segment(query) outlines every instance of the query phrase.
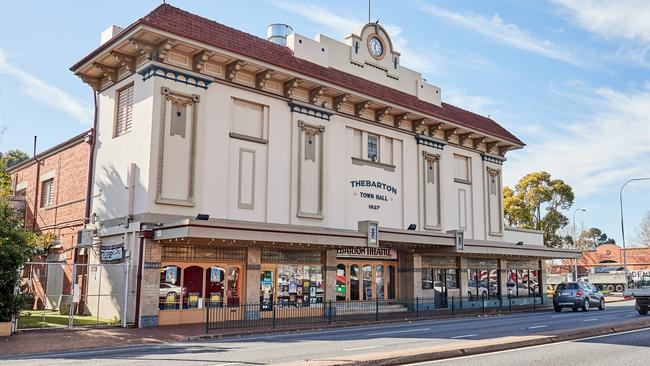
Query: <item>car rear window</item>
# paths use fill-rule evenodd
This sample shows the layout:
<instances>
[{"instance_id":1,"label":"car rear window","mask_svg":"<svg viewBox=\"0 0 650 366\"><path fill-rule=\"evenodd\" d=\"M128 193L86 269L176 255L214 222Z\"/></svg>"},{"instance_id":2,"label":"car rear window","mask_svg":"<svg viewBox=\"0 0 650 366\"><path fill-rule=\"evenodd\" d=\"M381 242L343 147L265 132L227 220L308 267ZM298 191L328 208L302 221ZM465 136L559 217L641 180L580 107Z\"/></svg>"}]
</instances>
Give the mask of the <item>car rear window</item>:
<instances>
[{"instance_id":1,"label":"car rear window","mask_svg":"<svg viewBox=\"0 0 650 366\"><path fill-rule=\"evenodd\" d=\"M566 284L559 284L557 287L558 290L566 290L564 289L574 290L579 289L578 284L574 283L570 283Z\"/></svg>"}]
</instances>

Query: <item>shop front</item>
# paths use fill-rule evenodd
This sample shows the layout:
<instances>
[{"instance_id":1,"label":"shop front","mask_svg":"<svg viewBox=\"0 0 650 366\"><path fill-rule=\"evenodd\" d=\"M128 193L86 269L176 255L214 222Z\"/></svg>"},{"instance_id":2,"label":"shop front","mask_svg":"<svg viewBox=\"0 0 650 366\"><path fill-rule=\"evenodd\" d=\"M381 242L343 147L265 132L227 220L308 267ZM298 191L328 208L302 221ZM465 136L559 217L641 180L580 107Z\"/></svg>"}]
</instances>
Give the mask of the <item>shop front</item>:
<instances>
[{"instance_id":1,"label":"shop front","mask_svg":"<svg viewBox=\"0 0 650 366\"><path fill-rule=\"evenodd\" d=\"M159 325L197 323L204 321L206 307L220 308L224 309L238 307L242 301L247 249L237 247L233 248L220 247L212 245L184 244L162 244L161 249L161 259L159 293L159 308L158 319Z\"/></svg>"},{"instance_id":2,"label":"shop front","mask_svg":"<svg viewBox=\"0 0 650 366\"><path fill-rule=\"evenodd\" d=\"M448 299L452 297L458 298L460 294L459 285L459 261L458 257L448 256L422 256L422 293L425 298L433 298L436 308L448 307Z\"/></svg>"},{"instance_id":3,"label":"shop front","mask_svg":"<svg viewBox=\"0 0 650 366\"><path fill-rule=\"evenodd\" d=\"M396 249L388 248L358 247L337 249L336 282L336 301L362 301L396 299L397 295L398 271L398 254Z\"/></svg>"}]
</instances>

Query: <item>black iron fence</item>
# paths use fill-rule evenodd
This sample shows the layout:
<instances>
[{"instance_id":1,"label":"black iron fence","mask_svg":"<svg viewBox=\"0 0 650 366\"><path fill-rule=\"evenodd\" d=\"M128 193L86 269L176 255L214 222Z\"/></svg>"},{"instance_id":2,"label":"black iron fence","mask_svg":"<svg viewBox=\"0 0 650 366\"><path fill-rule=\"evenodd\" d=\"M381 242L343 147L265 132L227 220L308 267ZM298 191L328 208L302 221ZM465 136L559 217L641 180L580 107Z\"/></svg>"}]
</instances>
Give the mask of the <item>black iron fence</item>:
<instances>
[{"instance_id":1,"label":"black iron fence","mask_svg":"<svg viewBox=\"0 0 650 366\"><path fill-rule=\"evenodd\" d=\"M328 301L321 303L306 304L302 306L290 306L278 303L252 303L229 306L225 304L213 304L206 306L206 333L220 330L254 328L265 328L272 329L308 325L325 325L344 322L371 322L385 320L410 320L422 318L449 317L474 313L481 314L497 312L530 311L552 306L552 298L544 296L536 297L502 297L498 298L450 297L446 299L436 298L417 298L393 300L345 301Z\"/></svg>"}]
</instances>

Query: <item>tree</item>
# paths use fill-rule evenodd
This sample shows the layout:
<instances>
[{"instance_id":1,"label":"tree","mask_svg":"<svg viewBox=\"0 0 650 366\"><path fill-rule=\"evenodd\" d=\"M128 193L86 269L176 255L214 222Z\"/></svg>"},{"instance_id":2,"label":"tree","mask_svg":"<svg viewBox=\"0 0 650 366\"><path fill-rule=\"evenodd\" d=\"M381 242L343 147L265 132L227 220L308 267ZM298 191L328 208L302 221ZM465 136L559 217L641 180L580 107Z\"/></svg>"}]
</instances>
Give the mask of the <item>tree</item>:
<instances>
[{"instance_id":1,"label":"tree","mask_svg":"<svg viewBox=\"0 0 650 366\"><path fill-rule=\"evenodd\" d=\"M602 230L598 228L593 227L582 231L578 236L576 243L577 247L581 249L593 249L600 245L607 244L615 244L615 240L613 238L609 238L606 233L602 232Z\"/></svg>"},{"instance_id":2,"label":"tree","mask_svg":"<svg viewBox=\"0 0 650 366\"><path fill-rule=\"evenodd\" d=\"M0 198L0 322L5 322L9 321L18 314L22 306L23 300L23 295L15 290L20 280L20 276L19 269L32 257L37 239L36 235L26 230L22 226L22 220L6 200Z\"/></svg>"},{"instance_id":3,"label":"tree","mask_svg":"<svg viewBox=\"0 0 650 366\"><path fill-rule=\"evenodd\" d=\"M634 236L633 242L635 246L646 247L650 247L650 211L645 213L645 214L641 222L637 228L635 238Z\"/></svg>"},{"instance_id":4,"label":"tree","mask_svg":"<svg viewBox=\"0 0 650 366\"><path fill-rule=\"evenodd\" d=\"M0 154L0 158L1 156L5 161L7 169L8 168L17 164L25 160L29 159L29 155L26 153L20 150L16 149L13 149L8 151L3 154Z\"/></svg>"},{"instance_id":5,"label":"tree","mask_svg":"<svg viewBox=\"0 0 650 366\"><path fill-rule=\"evenodd\" d=\"M0 198L4 197L8 197L12 195L12 180L11 176L7 173L6 168L5 159L0 157Z\"/></svg>"},{"instance_id":6,"label":"tree","mask_svg":"<svg viewBox=\"0 0 650 366\"><path fill-rule=\"evenodd\" d=\"M559 229L565 227L570 220L559 211L568 209L573 205L574 195L572 188L560 179L552 179L549 173L543 171L530 173L524 177L516 184L514 190L509 187L504 187L504 216L508 225L527 229L539 230L543 232L545 245L552 247L562 247L565 243L565 239L557 233Z\"/></svg>"}]
</instances>

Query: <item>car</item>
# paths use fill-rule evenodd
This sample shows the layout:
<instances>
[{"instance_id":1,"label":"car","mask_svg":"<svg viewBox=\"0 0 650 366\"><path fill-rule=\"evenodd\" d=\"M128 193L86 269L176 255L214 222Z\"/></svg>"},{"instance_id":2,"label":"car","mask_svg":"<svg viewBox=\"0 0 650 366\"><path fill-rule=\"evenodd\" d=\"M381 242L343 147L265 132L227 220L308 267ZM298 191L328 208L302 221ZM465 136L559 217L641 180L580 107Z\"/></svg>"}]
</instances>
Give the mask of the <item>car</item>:
<instances>
[{"instance_id":1,"label":"car","mask_svg":"<svg viewBox=\"0 0 650 366\"><path fill-rule=\"evenodd\" d=\"M477 289L477 284L475 280L471 280L469 281L468 282L468 296L470 297L474 297L487 298L488 296L488 290L485 286L485 281L479 281L479 285Z\"/></svg>"},{"instance_id":2,"label":"car","mask_svg":"<svg viewBox=\"0 0 650 366\"><path fill-rule=\"evenodd\" d=\"M597 288L589 282L583 281L578 281L576 282L566 282L558 284L553 295L553 304L555 312L559 312L566 307L570 308L574 311L581 309L584 311L589 311L592 307L596 307L600 310L605 310L605 298L603 294L599 292Z\"/></svg>"},{"instance_id":3,"label":"car","mask_svg":"<svg viewBox=\"0 0 650 366\"><path fill-rule=\"evenodd\" d=\"M187 296L187 289L185 288L181 290L181 287L173 284L167 283L160 283L159 294L159 298L165 298L173 296L173 298L178 299L180 296L182 291L183 296Z\"/></svg>"}]
</instances>

